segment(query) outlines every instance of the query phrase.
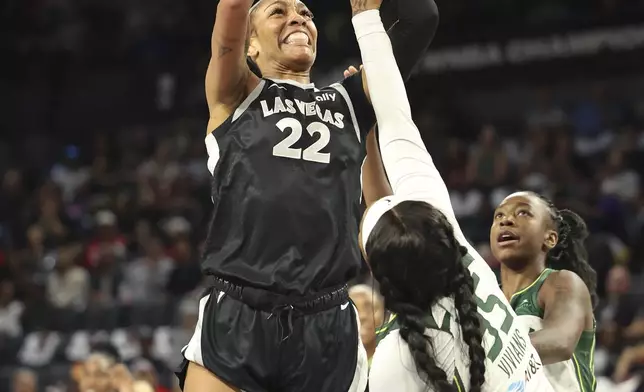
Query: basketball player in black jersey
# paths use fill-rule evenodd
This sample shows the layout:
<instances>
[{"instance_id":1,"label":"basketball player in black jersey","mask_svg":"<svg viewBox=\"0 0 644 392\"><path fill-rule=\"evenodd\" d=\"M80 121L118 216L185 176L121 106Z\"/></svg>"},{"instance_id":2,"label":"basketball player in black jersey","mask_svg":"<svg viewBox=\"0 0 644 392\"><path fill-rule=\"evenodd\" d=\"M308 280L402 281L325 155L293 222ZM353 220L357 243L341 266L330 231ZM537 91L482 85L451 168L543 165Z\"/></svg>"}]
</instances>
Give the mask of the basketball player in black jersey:
<instances>
[{"instance_id":1,"label":"basketball player in black jersey","mask_svg":"<svg viewBox=\"0 0 644 392\"><path fill-rule=\"evenodd\" d=\"M212 183L213 214L202 265L213 286L200 301L199 318L194 335L183 351L186 360L178 375L185 392L245 391L322 392L364 391L366 384L367 368L366 355L360 343L357 313L349 301L346 285L359 271L361 260L357 240L361 192L360 170L365 158L365 139L375 120L361 73L334 85L318 89L310 83L309 72L316 56L317 31L309 8L298 0L219 0L212 40L212 55L206 77L206 93L210 111L206 140ZM434 0L394 0L391 9L396 11L397 22L390 32L400 71L407 77L432 40L438 21ZM354 14L379 7L381 0L351 0Z\"/></svg>"}]
</instances>

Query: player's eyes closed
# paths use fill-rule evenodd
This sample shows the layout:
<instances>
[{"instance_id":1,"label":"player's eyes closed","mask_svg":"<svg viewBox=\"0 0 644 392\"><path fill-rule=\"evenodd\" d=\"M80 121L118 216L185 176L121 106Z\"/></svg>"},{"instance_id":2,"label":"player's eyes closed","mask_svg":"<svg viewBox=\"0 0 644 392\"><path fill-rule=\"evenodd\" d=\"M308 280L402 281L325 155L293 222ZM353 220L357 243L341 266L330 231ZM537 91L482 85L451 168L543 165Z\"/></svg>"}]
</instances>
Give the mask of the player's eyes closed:
<instances>
[{"instance_id":1,"label":"player's eyes closed","mask_svg":"<svg viewBox=\"0 0 644 392\"><path fill-rule=\"evenodd\" d=\"M308 20L312 20L314 17L313 13L311 11L307 10L302 10L300 13L300 15L305 16L303 17L310 19Z\"/></svg>"},{"instance_id":2,"label":"player's eyes closed","mask_svg":"<svg viewBox=\"0 0 644 392\"><path fill-rule=\"evenodd\" d=\"M286 11L281 7L276 7L270 11L269 16L279 15L282 16L286 14ZM314 14L310 11L306 9L303 9L298 13L302 16L310 20L314 19Z\"/></svg>"}]
</instances>

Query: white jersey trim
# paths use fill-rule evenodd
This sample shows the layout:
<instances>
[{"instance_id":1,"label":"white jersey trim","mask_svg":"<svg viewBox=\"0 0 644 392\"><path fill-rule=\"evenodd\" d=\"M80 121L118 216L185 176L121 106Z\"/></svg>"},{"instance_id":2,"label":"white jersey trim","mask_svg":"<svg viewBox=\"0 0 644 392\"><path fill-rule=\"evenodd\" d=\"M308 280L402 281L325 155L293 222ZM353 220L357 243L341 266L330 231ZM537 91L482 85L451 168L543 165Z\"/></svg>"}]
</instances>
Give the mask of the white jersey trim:
<instances>
[{"instance_id":1,"label":"white jersey trim","mask_svg":"<svg viewBox=\"0 0 644 392\"><path fill-rule=\"evenodd\" d=\"M279 79L267 78L267 79L276 83L284 84L288 84L306 90L315 89L315 84L313 83L301 83L296 81L284 79Z\"/></svg>"},{"instance_id":2,"label":"white jersey trim","mask_svg":"<svg viewBox=\"0 0 644 392\"><path fill-rule=\"evenodd\" d=\"M233 114L231 122L235 122L248 108L259 96L263 90L266 82L265 80L260 80L260 81L253 91L247 96L237 108Z\"/></svg>"},{"instance_id":3,"label":"white jersey trim","mask_svg":"<svg viewBox=\"0 0 644 392\"><path fill-rule=\"evenodd\" d=\"M361 134L354 107L349 94L343 85L339 83L335 83L329 86L329 87L334 89L340 93L343 97L347 103L356 134L357 139L361 144Z\"/></svg>"},{"instance_id":4,"label":"white jersey trim","mask_svg":"<svg viewBox=\"0 0 644 392\"><path fill-rule=\"evenodd\" d=\"M202 336L203 320L206 306L210 298L210 293L202 298L199 303L199 308L198 319L193 336L187 345L182 350L184 356L187 360L198 364L203 367L204 366L202 348L201 340Z\"/></svg>"},{"instance_id":5,"label":"white jersey trim","mask_svg":"<svg viewBox=\"0 0 644 392\"><path fill-rule=\"evenodd\" d=\"M210 173L214 176L214 171L219 160L220 156L220 150L216 139L213 134L214 133L210 133L206 136L205 141L206 148L208 155L207 166Z\"/></svg>"}]
</instances>

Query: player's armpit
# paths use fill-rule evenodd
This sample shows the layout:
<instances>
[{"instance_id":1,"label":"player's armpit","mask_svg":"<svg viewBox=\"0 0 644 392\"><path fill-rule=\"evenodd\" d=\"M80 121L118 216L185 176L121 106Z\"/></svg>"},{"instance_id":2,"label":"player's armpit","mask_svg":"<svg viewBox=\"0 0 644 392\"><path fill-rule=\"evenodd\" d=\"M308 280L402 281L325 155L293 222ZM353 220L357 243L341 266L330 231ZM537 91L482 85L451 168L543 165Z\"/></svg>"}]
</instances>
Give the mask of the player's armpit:
<instances>
[{"instance_id":1,"label":"player's armpit","mask_svg":"<svg viewBox=\"0 0 644 392\"><path fill-rule=\"evenodd\" d=\"M386 196L392 195L393 193L385 172L377 141L377 132L374 130L367 135L367 156L362 170L363 192L365 202L368 207L378 200Z\"/></svg>"},{"instance_id":2,"label":"player's armpit","mask_svg":"<svg viewBox=\"0 0 644 392\"><path fill-rule=\"evenodd\" d=\"M242 89L250 75L250 71L246 63L246 43L248 31L249 10L253 0L220 0L217 9L217 14L211 40L211 57L206 75L205 85L208 104L211 111L211 118L213 118L213 109L218 106L233 106L239 103L244 89Z\"/></svg>"},{"instance_id":3,"label":"player's armpit","mask_svg":"<svg viewBox=\"0 0 644 392\"><path fill-rule=\"evenodd\" d=\"M571 359L580 337L586 327L587 313L592 309L590 295L586 286L579 276L570 271L563 270L553 273L548 277L539 293L539 301L544 311L544 318L543 329L530 335L532 343L536 349L545 365L546 365Z\"/></svg>"}]
</instances>

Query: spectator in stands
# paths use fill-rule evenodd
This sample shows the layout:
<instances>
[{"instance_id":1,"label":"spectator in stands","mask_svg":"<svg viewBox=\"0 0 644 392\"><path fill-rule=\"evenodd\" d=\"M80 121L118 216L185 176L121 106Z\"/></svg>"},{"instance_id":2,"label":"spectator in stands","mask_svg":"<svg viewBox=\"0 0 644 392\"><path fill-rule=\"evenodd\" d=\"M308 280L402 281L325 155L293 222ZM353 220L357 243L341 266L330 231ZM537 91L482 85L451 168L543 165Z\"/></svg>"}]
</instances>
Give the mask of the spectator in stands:
<instances>
[{"instance_id":1,"label":"spectator in stands","mask_svg":"<svg viewBox=\"0 0 644 392\"><path fill-rule=\"evenodd\" d=\"M595 371L599 374L603 374L610 369L610 363L621 350L625 343L625 333L635 318L639 310L639 298L631 291L631 274L625 266L617 265L612 268L608 274L606 281L606 298L601 300L596 310L598 327L598 340L600 344L596 352L596 364Z\"/></svg>"},{"instance_id":2,"label":"spectator in stands","mask_svg":"<svg viewBox=\"0 0 644 392\"><path fill-rule=\"evenodd\" d=\"M133 362L131 367L132 371L132 375L135 380L143 381L150 385L155 392L165 392L168 390L161 386L158 381L158 374L157 370L153 364L148 360L144 359L140 359Z\"/></svg>"},{"instance_id":3,"label":"spectator in stands","mask_svg":"<svg viewBox=\"0 0 644 392\"><path fill-rule=\"evenodd\" d=\"M180 298L192 291L198 286L202 279L200 266L190 243L187 239L178 239L175 243L170 253L175 262L174 268L170 274L166 288L168 292L176 298Z\"/></svg>"},{"instance_id":4,"label":"spectator in stands","mask_svg":"<svg viewBox=\"0 0 644 392\"><path fill-rule=\"evenodd\" d=\"M47 251L45 244L45 233L39 225L31 225L26 232L27 246L24 250L15 252L12 265L14 274L14 279L20 284L24 286L36 281L41 283L44 282L45 267L43 261L46 255Z\"/></svg>"},{"instance_id":5,"label":"spectator in stands","mask_svg":"<svg viewBox=\"0 0 644 392\"><path fill-rule=\"evenodd\" d=\"M157 147L154 157L145 162L139 167L138 172L141 181L147 184L154 184L157 191L163 195L168 193L171 189L173 183L180 174L180 167L172 158L173 145L169 140L162 140Z\"/></svg>"},{"instance_id":6,"label":"spectator in stands","mask_svg":"<svg viewBox=\"0 0 644 392\"><path fill-rule=\"evenodd\" d=\"M40 191L39 210L39 215L35 223L42 229L45 235L45 244L49 246L56 246L66 241L72 233L70 220L64 210L60 197L60 192L54 184L48 183L43 186Z\"/></svg>"},{"instance_id":7,"label":"spectator in stands","mask_svg":"<svg viewBox=\"0 0 644 392\"><path fill-rule=\"evenodd\" d=\"M587 95L583 98L576 102L570 114L570 120L574 128L575 135L584 138L594 138L600 135L605 129L606 124L604 116L604 108L602 104L605 92L603 86L597 84L593 86Z\"/></svg>"},{"instance_id":8,"label":"spectator in stands","mask_svg":"<svg viewBox=\"0 0 644 392\"><path fill-rule=\"evenodd\" d=\"M178 317L174 327L161 327L156 330L154 335L153 356L165 362L168 367L173 369L179 366L181 357L176 355L181 349L187 345L194 332L196 324L198 320L198 296L191 298L188 294L180 303L178 307Z\"/></svg>"},{"instance_id":9,"label":"spectator in stands","mask_svg":"<svg viewBox=\"0 0 644 392\"><path fill-rule=\"evenodd\" d=\"M22 330L21 319L24 309L24 305L15 298L15 291L13 281L4 280L6 281L0 281L0 346L2 346L5 337L16 338L22 335Z\"/></svg>"},{"instance_id":10,"label":"spectator in stands","mask_svg":"<svg viewBox=\"0 0 644 392\"><path fill-rule=\"evenodd\" d=\"M549 135L543 128L534 128L529 130L525 138L521 142L516 154L515 159L518 166L519 188L524 189L528 189L541 194L545 194L550 188L551 184L548 174L550 173L550 166L548 161L544 157L548 155L548 149Z\"/></svg>"},{"instance_id":11,"label":"spectator in stands","mask_svg":"<svg viewBox=\"0 0 644 392\"><path fill-rule=\"evenodd\" d=\"M87 248L86 259L87 266L92 267L97 267L104 261L110 261L115 259L119 261L123 260L126 256L126 242L124 237L119 233L116 216L112 211L106 210L102 210L97 213L95 217L95 222L97 229L95 238L90 243Z\"/></svg>"},{"instance_id":12,"label":"spectator in stands","mask_svg":"<svg viewBox=\"0 0 644 392\"><path fill-rule=\"evenodd\" d=\"M448 188L450 191L450 197L455 214L459 219L475 215L479 212L485 200L482 192L472 186L467 177L467 152L462 142L457 139L450 139L448 143L447 153L442 166Z\"/></svg>"},{"instance_id":13,"label":"spectator in stands","mask_svg":"<svg viewBox=\"0 0 644 392\"><path fill-rule=\"evenodd\" d=\"M24 186L22 173L18 170L14 169L10 169L5 172L3 177L2 186L0 193L0 217L4 227L11 236L13 241L20 241L21 230L24 230L23 226L23 215L28 198L28 194Z\"/></svg>"},{"instance_id":14,"label":"spectator in stands","mask_svg":"<svg viewBox=\"0 0 644 392\"><path fill-rule=\"evenodd\" d=\"M553 99L553 95L551 89L540 89L536 95L536 104L532 110L526 115L526 124L531 129L539 129L546 132L549 129L560 127L566 123L567 119L566 114L560 105L556 104Z\"/></svg>"},{"instance_id":15,"label":"spectator in stands","mask_svg":"<svg viewBox=\"0 0 644 392\"><path fill-rule=\"evenodd\" d=\"M638 173L629 167L625 166L624 155L621 149L613 149L609 153L605 168L601 177L601 190L604 195L615 196L629 205L633 205L639 200L640 184L640 179Z\"/></svg>"},{"instance_id":16,"label":"spectator in stands","mask_svg":"<svg viewBox=\"0 0 644 392\"><path fill-rule=\"evenodd\" d=\"M87 392L91 391L100 392L109 392L111 388L112 380L110 380L111 370L116 364L115 358L103 352L97 352L91 354L83 363L76 376L76 380L80 392ZM127 376L122 374L122 368L115 372L119 376L115 382L119 384L127 382Z\"/></svg>"},{"instance_id":17,"label":"spectator in stands","mask_svg":"<svg viewBox=\"0 0 644 392\"><path fill-rule=\"evenodd\" d=\"M470 182L488 191L505 184L508 174L508 163L507 156L497 139L496 129L492 125L487 125L483 127L479 137L479 142L477 146L472 149L468 161L467 177Z\"/></svg>"},{"instance_id":18,"label":"spectator in stands","mask_svg":"<svg viewBox=\"0 0 644 392\"><path fill-rule=\"evenodd\" d=\"M89 297L89 275L85 269L76 265L75 262L80 254L80 247L77 245L70 245L62 247L52 256L55 260L55 265L54 269L50 274L47 280L47 297L50 303L56 308L76 310L81 311L86 309Z\"/></svg>"},{"instance_id":19,"label":"spectator in stands","mask_svg":"<svg viewBox=\"0 0 644 392\"><path fill-rule=\"evenodd\" d=\"M65 148L64 157L61 162L55 164L52 168L50 175L52 181L62 190L62 197L65 202L69 202L73 201L78 190L86 184L90 178L90 172L87 168L83 167L79 159L79 150L77 146L70 145Z\"/></svg>"},{"instance_id":20,"label":"spectator in stands","mask_svg":"<svg viewBox=\"0 0 644 392\"><path fill-rule=\"evenodd\" d=\"M99 264L92 270L91 279L91 292L92 302L97 305L104 306L112 306L117 305L119 292L119 288L123 279L122 263L113 252L108 251L101 256Z\"/></svg>"},{"instance_id":21,"label":"spectator in stands","mask_svg":"<svg viewBox=\"0 0 644 392\"><path fill-rule=\"evenodd\" d=\"M123 275L124 279L120 288L120 298L124 303L133 304L154 302L164 298L164 290L167 283L168 277L173 267L173 262L165 253L160 240L157 238L152 238L142 245L145 251L144 256L136 260L125 265Z\"/></svg>"},{"instance_id":22,"label":"spectator in stands","mask_svg":"<svg viewBox=\"0 0 644 392\"><path fill-rule=\"evenodd\" d=\"M38 379L37 375L34 371L27 369L19 369L14 373L13 378L13 385L12 392L38 392Z\"/></svg>"}]
</instances>

